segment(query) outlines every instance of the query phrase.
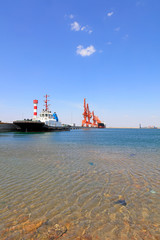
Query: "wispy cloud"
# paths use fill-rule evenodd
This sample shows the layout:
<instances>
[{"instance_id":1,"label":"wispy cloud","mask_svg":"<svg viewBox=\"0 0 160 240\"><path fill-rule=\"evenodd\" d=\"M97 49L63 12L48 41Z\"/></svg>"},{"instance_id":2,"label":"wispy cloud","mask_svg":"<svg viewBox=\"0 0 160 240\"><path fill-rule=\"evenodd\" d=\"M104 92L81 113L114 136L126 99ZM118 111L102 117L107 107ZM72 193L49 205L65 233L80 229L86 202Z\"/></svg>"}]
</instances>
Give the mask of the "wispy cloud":
<instances>
[{"instance_id":1,"label":"wispy cloud","mask_svg":"<svg viewBox=\"0 0 160 240\"><path fill-rule=\"evenodd\" d=\"M86 26L82 26L81 29L81 31L84 31L90 34L93 32L87 24Z\"/></svg>"},{"instance_id":2,"label":"wispy cloud","mask_svg":"<svg viewBox=\"0 0 160 240\"><path fill-rule=\"evenodd\" d=\"M84 25L82 28L81 26L81 31L85 31L86 29L86 27Z\"/></svg>"},{"instance_id":3,"label":"wispy cloud","mask_svg":"<svg viewBox=\"0 0 160 240\"><path fill-rule=\"evenodd\" d=\"M126 34L122 37L122 39L127 40L129 36L130 35Z\"/></svg>"},{"instance_id":4,"label":"wispy cloud","mask_svg":"<svg viewBox=\"0 0 160 240\"><path fill-rule=\"evenodd\" d=\"M112 12L108 12L107 15L109 17L110 17L114 14L113 10Z\"/></svg>"},{"instance_id":5,"label":"wispy cloud","mask_svg":"<svg viewBox=\"0 0 160 240\"><path fill-rule=\"evenodd\" d=\"M72 14L66 14L64 15L65 19L73 19L75 16Z\"/></svg>"},{"instance_id":6,"label":"wispy cloud","mask_svg":"<svg viewBox=\"0 0 160 240\"><path fill-rule=\"evenodd\" d=\"M69 16L70 19L73 19L74 17L73 13L72 15L71 13Z\"/></svg>"},{"instance_id":7,"label":"wispy cloud","mask_svg":"<svg viewBox=\"0 0 160 240\"><path fill-rule=\"evenodd\" d=\"M77 50L76 51L77 55L81 55L82 57L89 56L96 52L96 50L93 45L91 45L86 48L85 49L82 45L78 45L80 46L77 46Z\"/></svg>"},{"instance_id":8,"label":"wispy cloud","mask_svg":"<svg viewBox=\"0 0 160 240\"><path fill-rule=\"evenodd\" d=\"M81 26L78 22L74 21L76 22L71 23L71 30L74 31L82 31L86 32L90 34L93 32L88 25L84 26Z\"/></svg>"},{"instance_id":9,"label":"wispy cloud","mask_svg":"<svg viewBox=\"0 0 160 240\"><path fill-rule=\"evenodd\" d=\"M120 27L118 27L114 29L114 31L119 32L120 31Z\"/></svg>"},{"instance_id":10,"label":"wispy cloud","mask_svg":"<svg viewBox=\"0 0 160 240\"><path fill-rule=\"evenodd\" d=\"M79 23L75 21L75 23L74 21L71 25L71 30L74 31L80 31L81 29L81 27Z\"/></svg>"},{"instance_id":11,"label":"wispy cloud","mask_svg":"<svg viewBox=\"0 0 160 240\"><path fill-rule=\"evenodd\" d=\"M112 43L113 42L109 41L108 40L107 45L112 45Z\"/></svg>"}]
</instances>

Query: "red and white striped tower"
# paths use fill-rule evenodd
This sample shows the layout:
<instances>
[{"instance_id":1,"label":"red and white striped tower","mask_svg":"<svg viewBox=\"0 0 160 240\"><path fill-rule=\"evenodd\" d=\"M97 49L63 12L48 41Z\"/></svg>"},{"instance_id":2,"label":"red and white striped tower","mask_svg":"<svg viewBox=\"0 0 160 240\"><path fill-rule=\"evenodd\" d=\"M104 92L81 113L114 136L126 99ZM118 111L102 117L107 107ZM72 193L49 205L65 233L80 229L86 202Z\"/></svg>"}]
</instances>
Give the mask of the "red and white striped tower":
<instances>
[{"instance_id":1,"label":"red and white striped tower","mask_svg":"<svg viewBox=\"0 0 160 240\"><path fill-rule=\"evenodd\" d=\"M33 119L36 119L37 117L37 108L38 100L34 99L36 100L33 100L34 108L34 112Z\"/></svg>"}]
</instances>

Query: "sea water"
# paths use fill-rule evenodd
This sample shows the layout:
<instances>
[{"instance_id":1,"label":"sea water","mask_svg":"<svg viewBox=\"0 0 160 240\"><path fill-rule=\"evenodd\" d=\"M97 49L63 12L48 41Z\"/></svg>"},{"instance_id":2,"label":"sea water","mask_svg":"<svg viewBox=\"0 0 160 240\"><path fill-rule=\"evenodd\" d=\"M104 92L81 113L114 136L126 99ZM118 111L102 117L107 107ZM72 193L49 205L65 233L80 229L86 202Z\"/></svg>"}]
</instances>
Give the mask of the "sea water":
<instances>
[{"instance_id":1,"label":"sea water","mask_svg":"<svg viewBox=\"0 0 160 240\"><path fill-rule=\"evenodd\" d=\"M137 239L160 239L160 129L80 129L63 132L37 133L0 133L0 239L13 240L27 239L25 240L35 239L39 240L44 239L80 240L84 239L88 240Z\"/></svg>"}]
</instances>

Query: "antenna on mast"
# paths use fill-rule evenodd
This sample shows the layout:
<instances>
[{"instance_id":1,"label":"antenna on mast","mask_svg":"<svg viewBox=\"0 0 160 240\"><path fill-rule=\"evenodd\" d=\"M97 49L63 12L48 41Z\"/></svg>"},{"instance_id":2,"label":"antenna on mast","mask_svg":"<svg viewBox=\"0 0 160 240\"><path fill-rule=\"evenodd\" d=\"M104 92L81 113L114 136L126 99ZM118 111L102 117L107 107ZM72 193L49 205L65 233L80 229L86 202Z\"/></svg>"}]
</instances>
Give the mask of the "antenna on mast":
<instances>
[{"instance_id":1,"label":"antenna on mast","mask_svg":"<svg viewBox=\"0 0 160 240\"><path fill-rule=\"evenodd\" d=\"M50 96L46 94L44 97L45 97L44 103L45 101L44 107L45 105L45 111L48 111L49 109L50 104L48 104L48 101L51 101L47 98L49 97L50 97Z\"/></svg>"}]
</instances>

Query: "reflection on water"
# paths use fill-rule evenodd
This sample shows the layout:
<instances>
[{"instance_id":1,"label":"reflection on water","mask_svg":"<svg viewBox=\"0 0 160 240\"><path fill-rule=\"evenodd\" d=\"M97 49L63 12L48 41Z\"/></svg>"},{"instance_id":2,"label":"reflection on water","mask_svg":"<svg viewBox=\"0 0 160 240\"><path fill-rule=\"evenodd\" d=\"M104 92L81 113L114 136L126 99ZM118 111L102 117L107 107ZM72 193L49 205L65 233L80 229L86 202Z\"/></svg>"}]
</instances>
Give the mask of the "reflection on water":
<instances>
[{"instance_id":1,"label":"reflection on water","mask_svg":"<svg viewBox=\"0 0 160 240\"><path fill-rule=\"evenodd\" d=\"M46 133L40 134L14 134L12 133L0 134L0 239L12 240L29 239L44 239L81 240L86 239L91 240L98 239L102 240L123 239L160 239L160 192L159 188L160 182L160 130L144 130L102 129L100 130L76 130L69 132Z\"/></svg>"}]
</instances>

